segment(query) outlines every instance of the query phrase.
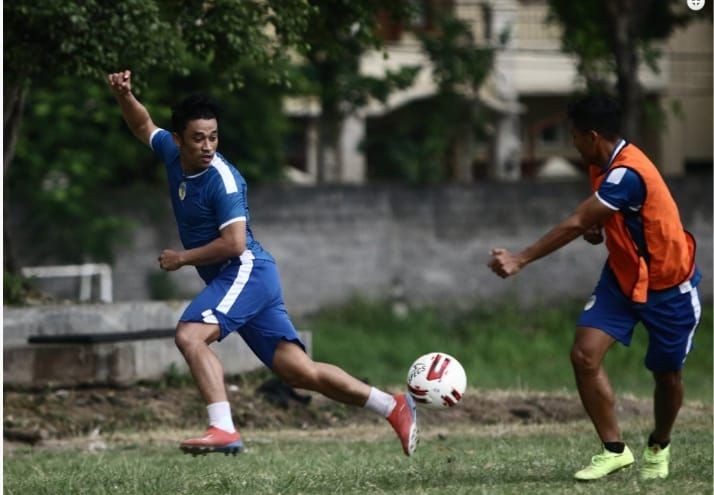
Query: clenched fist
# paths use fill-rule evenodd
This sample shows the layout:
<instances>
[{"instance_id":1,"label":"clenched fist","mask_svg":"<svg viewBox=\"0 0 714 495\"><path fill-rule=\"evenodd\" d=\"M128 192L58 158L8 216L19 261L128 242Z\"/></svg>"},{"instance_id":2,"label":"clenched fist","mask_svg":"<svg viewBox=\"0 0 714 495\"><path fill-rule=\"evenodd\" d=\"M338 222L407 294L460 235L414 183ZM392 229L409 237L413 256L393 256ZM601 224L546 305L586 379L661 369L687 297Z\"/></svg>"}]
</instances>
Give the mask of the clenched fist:
<instances>
[{"instance_id":1,"label":"clenched fist","mask_svg":"<svg viewBox=\"0 0 714 495\"><path fill-rule=\"evenodd\" d=\"M127 94L131 92L131 70L125 70L121 72L112 73L107 76L109 86L112 92L116 96L121 96Z\"/></svg>"},{"instance_id":2,"label":"clenched fist","mask_svg":"<svg viewBox=\"0 0 714 495\"><path fill-rule=\"evenodd\" d=\"M506 278L518 272L524 264L521 258L509 252L508 250L500 248L496 248L489 251L492 257L488 265L494 273L503 278Z\"/></svg>"},{"instance_id":3,"label":"clenched fist","mask_svg":"<svg viewBox=\"0 0 714 495\"><path fill-rule=\"evenodd\" d=\"M170 249L163 250L158 259L161 269L168 271L175 271L183 266L183 262L181 258L180 252L175 251Z\"/></svg>"},{"instance_id":4,"label":"clenched fist","mask_svg":"<svg viewBox=\"0 0 714 495\"><path fill-rule=\"evenodd\" d=\"M583 238L588 242L595 245L602 243L604 240L602 233L602 227L598 224L594 224L583 233Z\"/></svg>"}]
</instances>

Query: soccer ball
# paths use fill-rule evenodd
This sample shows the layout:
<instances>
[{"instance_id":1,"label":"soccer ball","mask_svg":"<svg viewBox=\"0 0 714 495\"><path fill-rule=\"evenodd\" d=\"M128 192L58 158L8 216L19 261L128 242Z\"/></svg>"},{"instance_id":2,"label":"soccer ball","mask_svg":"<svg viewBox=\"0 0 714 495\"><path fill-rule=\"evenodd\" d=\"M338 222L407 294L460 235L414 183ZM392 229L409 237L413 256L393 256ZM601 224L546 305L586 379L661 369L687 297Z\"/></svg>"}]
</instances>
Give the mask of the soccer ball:
<instances>
[{"instance_id":1,"label":"soccer ball","mask_svg":"<svg viewBox=\"0 0 714 495\"><path fill-rule=\"evenodd\" d=\"M452 407L460 401L466 389L467 381L465 372L461 364L454 357L442 352L431 352L420 357L410 366L407 378L408 392L416 402L434 409L442 409Z\"/></svg>"}]
</instances>

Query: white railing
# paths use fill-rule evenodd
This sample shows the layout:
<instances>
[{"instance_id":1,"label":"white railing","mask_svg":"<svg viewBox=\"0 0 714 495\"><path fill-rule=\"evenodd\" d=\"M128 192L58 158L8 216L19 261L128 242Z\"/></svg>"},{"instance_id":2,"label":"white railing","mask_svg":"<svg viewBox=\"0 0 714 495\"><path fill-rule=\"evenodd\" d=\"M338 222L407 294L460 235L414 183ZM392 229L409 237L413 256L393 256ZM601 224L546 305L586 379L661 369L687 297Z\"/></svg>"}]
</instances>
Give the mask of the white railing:
<instances>
[{"instance_id":1,"label":"white railing","mask_svg":"<svg viewBox=\"0 0 714 495\"><path fill-rule=\"evenodd\" d=\"M26 277L47 278L70 277L80 277L80 288L79 301L87 301L91 299L92 283L91 277L95 275L99 276L99 300L103 302L111 303L113 299L112 280L112 271L109 265L101 263L97 264L91 263L75 265L48 266L26 267L22 268L22 274Z\"/></svg>"}]
</instances>

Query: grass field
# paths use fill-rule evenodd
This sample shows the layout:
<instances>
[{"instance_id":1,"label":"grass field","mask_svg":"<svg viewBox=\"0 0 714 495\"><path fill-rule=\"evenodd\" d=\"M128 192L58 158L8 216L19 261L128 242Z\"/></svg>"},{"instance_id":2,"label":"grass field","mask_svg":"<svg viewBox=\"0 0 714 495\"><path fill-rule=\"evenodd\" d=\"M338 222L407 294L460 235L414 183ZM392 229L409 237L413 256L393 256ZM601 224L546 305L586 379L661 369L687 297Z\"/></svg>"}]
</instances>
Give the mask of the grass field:
<instances>
[{"instance_id":1,"label":"grass field","mask_svg":"<svg viewBox=\"0 0 714 495\"><path fill-rule=\"evenodd\" d=\"M635 467L594 483L576 483L571 477L599 448L591 423L583 420L536 424L472 424L467 417L458 422L423 422L420 448L412 458L404 457L394 435L385 422L321 429L308 425L302 429L243 430L248 451L236 457L217 455L195 458L180 454L175 441L196 431L112 431L101 438L106 444L94 452L87 437L49 441L39 448L5 444L3 466L4 494L24 494L374 494L384 493L477 494L712 494L713 437L712 429L712 307L707 307L684 373L688 396L676 427L670 478L664 482L641 484ZM452 353L462 361L470 377L470 398L487 389L563 391L575 393L568 353L578 307L522 312L502 308L458 313L435 309L412 310L405 318L394 317L388 304L355 301L346 306L324 311L299 324L313 332L315 358L337 363L371 383L394 386L403 383L407 367L417 355L434 349ZM605 363L618 393L651 398L652 380L642 364L646 343L645 330L640 328L630 349L615 347ZM651 426L651 418L646 414L625 418L621 428L638 461Z\"/></svg>"},{"instance_id":2,"label":"grass field","mask_svg":"<svg viewBox=\"0 0 714 495\"><path fill-rule=\"evenodd\" d=\"M368 379L371 383L384 385L397 383L404 379L409 365L420 355L432 350L451 353L463 364L471 385L481 388L539 390L574 390L574 382L569 357L576 321L583 305L578 302L554 308L522 310L512 307L485 307L480 305L470 311L457 311L444 308L425 308L412 310L405 318L394 316L389 303L371 303L356 299L348 305L326 310L301 323L305 328L313 331L314 358L337 363L356 376ZM643 365L647 344L647 331L639 325L635 330L631 347L615 344L606 357L605 365L616 391L649 397L652 392L652 377ZM701 322L694 339L694 347L687 359L684 374L687 397L712 404L713 335L712 305L703 307Z\"/></svg>"},{"instance_id":3,"label":"grass field","mask_svg":"<svg viewBox=\"0 0 714 495\"><path fill-rule=\"evenodd\" d=\"M235 457L220 455L193 458L179 453L175 445L157 440L148 443L135 435L118 437L112 447L99 453L64 448L56 451L22 450L4 458L4 494L75 494L360 494L396 493L409 494L570 494L577 493L600 494L712 494L712 442L711 415L682 419L673 451L672 472L668 481L644 484L637 479L637 467L610 475L607 479L584 484L572 480L572 473L586 463L597 447L589 424L578 422L561 425L502 426L498 425L471 427L445 425L425 432L419 448L413 457L405 458L388 427L347 428L313 431L252 432L247 442L247 451ZM623 425L629 433L626 439L639 459L647 432L647 425L634 422Z\"/></svg>"}]
</instances>

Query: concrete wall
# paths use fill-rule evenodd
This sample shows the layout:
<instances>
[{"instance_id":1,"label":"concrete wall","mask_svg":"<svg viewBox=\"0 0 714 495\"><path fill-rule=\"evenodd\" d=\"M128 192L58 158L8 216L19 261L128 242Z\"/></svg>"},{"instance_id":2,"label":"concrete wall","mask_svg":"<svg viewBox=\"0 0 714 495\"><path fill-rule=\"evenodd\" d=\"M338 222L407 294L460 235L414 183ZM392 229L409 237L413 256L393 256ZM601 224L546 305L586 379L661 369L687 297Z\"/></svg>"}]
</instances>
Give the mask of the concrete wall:
<instances>
[{"instance_id":1,"label":"concrete wall","mask_svg":"<svg viewBox=\"0 0 714 495\"><path fill-rule=\"evenodd\" d=\"M525 182L510 184L480 183L472 186L425 188L390 187L256 188L250 192L252 227L257 238L272 252L280 267L286 304L294 316L308 313L328 304L339 303L356 294L370 298L392 297L398 293L412 304L471 306L511 302L522 305L555 304L567 300L586 300L595 284L606 255L604 247L577 240L551 256L538 261L510 280L500 280L486 266L491 248L500 246L515 250L532 242L572 211L589 192L585 181L567 182ZM129 243L120 247L114 266L114 304L59 305L4 309L4 382L18 384L55 383L129 383L138 379L159 377L173 363L183 369L183 360L170 339L91 345L26 345L27 336L75 333L118 332L174 327L187 301L149 302L148 275L158 272L156 257L163 248L180 246L164 191L137 202L129 197L117 198L116 205L135 204L128 211L138 224ZM712 177L673 179L670 186L679 204L684 224L698 239L698 263L704 274L701 291L704 301L712 301ZM218 348L227 373L237 373L261 366L240 338L234 336ZM185 268L168 276L184 298L193 297L203 286L193 269ZM22 264L37 264L33 243L25 243L18 250ZM47 264L63 261L43 258ZM302 336L311 347L308 332Z\"/></svg>"},{"instance_id":2,"label":"concrete wall","mask_svg":"<svg viewBox=\"0 0 714 495\"><path fill-rule=\"evenodd\" d=\"M109 304L65 304L3 309L3 380L4 384L21 385L52 384L62 386L85 384L128 384L144 379L160 379L173 365L178 372L188 373L188 367L171 337L140 340L126 340L117 342L72 344L28 344L28 336L58 336L70 334L106 334L150 330L173 329L186 304L185 300L172 302L132 302ZM221 361L226 374L236 374L260 368L262 364L238 335L231 335L221 342L212 344L212 348ZM310 332L299 332L308 353L312 354L312 337Z\"/></svg>"},{"instance_id":3,"label":"concrete wall","mask_svg":"<svg viewBox=\"0 0 714 495\"><path fill-rule=\"evenodd\" d=\"M572 211L588 193L586 181L567 182L480 183L461 187L412 188L398 186L281 188L250 188L249 197L254 235L278 260L286 302L292 315L306 314L326 304L338 303L356 294L372 298L386 297L402 289L406 298L414 304L491 304L511 300L521 304L551 304L566 299L585 300L593 288L606 255L604 247L578 240L547 258L534 263L513 279L500 280L486 268L489 250L497 245L514 250L529 244ZM163 248L180 246L166 194L162 189L139 205L125 210L138 222L129 243L120 246L114 265L114 296L116 301L146 301L150 294L147 278L159 272L156 258ZM712 177L684 177L669 181L686 226L698 240L698 263L705 275L701 292L706 301L712 299ZM181 299L192 298L203 286L192 267L168 274ZM17 250L25 264L36 264L30 244ZM139 204L126 197L117 199L116 205ZM57 262L44 258L46 264Z\"/></svg>"},{"instance_id":4,"label":"concrete wall","mask_svg":"<svg viewBox=\"0 0 714 495\"><path fill-rule=\"evenodd\" d=\"M386 297L401 288L408 300L418 304L453 303L466 306L476 303L490 304L510 299L522 304L554 303L564 299L586 299L595 283L606 256L604 246L594 247L579 239L549 257L535 263L511 280L500 280L486 268L489 250L497 245L515 250L533 241L572 211L588 192L587 183L580 181L555 183L481 184L465 187L412 188L394 187L253 188L249 193L253 231L259 241L276 257L281 272L285 301L294 315L313 311L326 304L338 303L355 294L373 298ZM131 246L122 249L114 265L116 300L147 299L146 275L148 270L157 270L156 257L162 248L180 245L170 216L157 228L150 222L142 221ZM671 186L686 226L698 239L698 262L703 271L702 296L712 300L712 198L711 177L673 180ZM171 274L172 280L188 298L201 289L202 283L191 267Z\"/></svg>"}]
</instances>

